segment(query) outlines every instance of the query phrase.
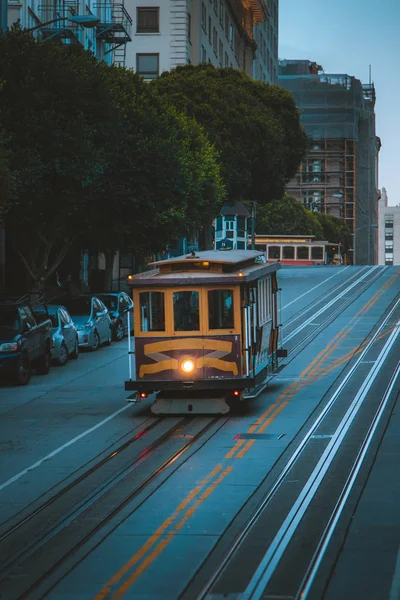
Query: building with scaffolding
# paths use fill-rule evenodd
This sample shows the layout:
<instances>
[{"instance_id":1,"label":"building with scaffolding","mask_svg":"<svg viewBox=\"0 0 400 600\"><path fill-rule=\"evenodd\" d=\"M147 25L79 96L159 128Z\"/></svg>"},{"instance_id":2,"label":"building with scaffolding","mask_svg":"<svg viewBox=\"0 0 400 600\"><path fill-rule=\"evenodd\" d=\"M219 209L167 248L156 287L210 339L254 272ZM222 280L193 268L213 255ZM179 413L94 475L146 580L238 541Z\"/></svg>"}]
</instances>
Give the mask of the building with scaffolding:
<instances>
[{"instance_id":1,"label":"building with scaffolding","mask_svg":"<svg viewBox=\"0 0 400 600\"><path fill-rule=\"evenodd\" d=\"M278 59L278 0L162 0L146 0L145 6L141 0L126 0L126 7L133 20L133 43L128 48L127 65L148 80L156 78L164 71L169 71L180 65L209 62L218 67L231 67L242 70L254 78L271 83L277 81Z\"/></svg>"},{"instance_id":2,"label":"building with scaffolding","mask_svg":"<svg viewBox=\"0 0 400 600\"><path fill-rule=\"evenodd\" d=\"M80 44L86 49L92 52L98 60L103 60L109 64L125 66L126 58L126 45L131 39L132 21L124 5L124 1L105 0L98 2L91 2L87 3L83 0L56 0L52 3L42 4L35 0L24 0L20 2L8 1L7 23L9 27L19 20L22 27L34 30L34 34L41 39L57 39L64 44Z\"/></svg>"},{"instance_id":3,"label":"building with scaffolding","mask_svg":"<svg viewBox=\"0 0 400 600\"><path fill-rule=\"evenodd\" d=\"M356 78L345 74L325 74L321 66L307 60L282 60L279 67L279 85L292 93L300 111L302 125L311 139L311 146L297 175L287 186L287 193L298 199L307 209L332 215L344 220L356 238L356 256L348 256L349 261L358 264L377 264L378 182L378 157L380 142L375 133L375 89L373 83L363 84Z\"/></svg>"}]
</instances>

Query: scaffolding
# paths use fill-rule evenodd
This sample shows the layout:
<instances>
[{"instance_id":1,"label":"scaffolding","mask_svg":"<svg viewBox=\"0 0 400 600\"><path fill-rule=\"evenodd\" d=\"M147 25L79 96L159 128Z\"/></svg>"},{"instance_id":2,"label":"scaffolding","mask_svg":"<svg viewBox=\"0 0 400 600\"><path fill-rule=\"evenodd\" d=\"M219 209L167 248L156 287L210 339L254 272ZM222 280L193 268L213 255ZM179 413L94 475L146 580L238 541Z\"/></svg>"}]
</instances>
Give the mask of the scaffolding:
<instances>
[{"instance_id":1,"label":"scaffolding","mask_svg":"<svg viewBox=\"0 0 400 600\"><path fill-rule=\"evenodd\" d=\"M372 83L364 85L354 77L344 74L325 74L320 66L309 61L280 61L279 84L292 93L301 116L301 123L312 141L310 149L297 175L287 186L287 192L303 203L308 209L342 218L352 231L364 227L357 240L357 264L374 263L376 258L372 252L374 245L370 238L375 232L369 227L377 221L377 180L376 169L378 149L375 131L375 89ZM365 244L360 243L365 236Z\"/></svg>"}]
</instances>

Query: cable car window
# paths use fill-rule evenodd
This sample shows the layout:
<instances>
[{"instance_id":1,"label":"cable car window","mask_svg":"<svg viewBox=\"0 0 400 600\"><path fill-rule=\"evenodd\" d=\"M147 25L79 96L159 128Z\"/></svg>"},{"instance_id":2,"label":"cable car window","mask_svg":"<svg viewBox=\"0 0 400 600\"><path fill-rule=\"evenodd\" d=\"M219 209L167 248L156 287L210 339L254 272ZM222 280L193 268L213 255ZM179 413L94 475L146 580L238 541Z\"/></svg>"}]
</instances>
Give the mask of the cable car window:
<instances>
[{"instance_id":1,"label":"cable car window","mask_svg":"<svg viewBox=\"0 0 400 600\"><path fill-rule=\"evenodd\" d=\"M209 321L209 329L234 329L234 315L233 294L233 290L209 290L208 295Z\"/></svg>"},{"instance_id":2,"label":"cable car window","mask_svg":"<svg viewBox=\"0 0 400 600\"><path fill-rule=\"evenodd\" d=\"M283 259L293 259L295 258L294 254L294 247L292 246L284 246L283 249Z\"/></svg>"},{"instance_id":3,"label":"cable car window","mask_svg":"<svg viewBox=\"0 0 400 600\"><path fill-rule=\"evenodd\" d=\"M165 331L165 317L164 292L141 292L139 296L140 298L140 309L141 331L146 332Z\"/></svg>"},{"instance_id":4,"label":"cable car window","mask_svg":"<svg viewBox=\"0 0 400 600\"><path fill-rule=\"evenodd\" d=\"M269 246L268 251L268 255L270 259L280 259L280 247L278 246Z\"/></svg>"},{"instance_id":5,"label":"cable car window","mask_svg":"<svg viewBox=\"0 0 400 600\"><path fill-rule=\"evenodd\" d=\"M323 258L323 248L321 247L311 247L311 258L317 260L322 260Z\"/></svg>"},{"instance_id":6,"label":"cable car window","mask_svg":"<svg viewBox=\"0 0 400 600\"><path fill-rule=\"evenodd\" d=\"M199 312L199 293L196 291L182 291L173 293L174 319L174 331L199 331L200 327Z\"/></svg>"},{"instance_id":7,"label":"cable car window","mask_svg":"<svg viewBox=\"0 0 400 600\"><path fill-rule=\"evenodd\" d=\"M309 258L309 247L307 246L298 246L297 249L297 259L302 260L308 260Z\"/></svg>"}]
</instances>

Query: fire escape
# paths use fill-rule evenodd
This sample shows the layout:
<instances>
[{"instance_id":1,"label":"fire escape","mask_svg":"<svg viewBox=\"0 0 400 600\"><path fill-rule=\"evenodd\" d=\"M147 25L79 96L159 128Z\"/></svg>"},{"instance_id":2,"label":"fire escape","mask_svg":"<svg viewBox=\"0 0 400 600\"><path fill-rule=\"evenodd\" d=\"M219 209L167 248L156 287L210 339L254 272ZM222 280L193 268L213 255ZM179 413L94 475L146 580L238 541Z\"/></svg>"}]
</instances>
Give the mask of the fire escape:
<instances>
[{"instance_id":1,"label":"fire escape","mask_svg":"<svg viewBox=\"0 0 400 600\"><path fill-rule=\"evenodd\" d=\"M100 23L97 26L96 35L97 39L102 40L111 46L104 54L112 52L113 60L113 64L120 66L125 66L126 54L126 44L132 40L131 36L132 20L129 14L122 3L117 3L110 2L95 4L94 7L96 13L100 19Z\"/></svg>"},{"instance_id":2,"label":"fire escape","mask_svg":"<svg viewBox=\"0 0 400 600\"><path fill-rule=\"evenodd\" d=\"M68 20L80 14L80 4L74 0L71 2L65 0L60 2L51 4L39 5L36 14L30 8L30 18L36 20L36 25L39 23L45 23L52 20L56 22L40 28L40 34L43 39L58 39L61 43L76 44L82 43L82 28L78 23L74 23Z\"/></svg>"}]
</instances>

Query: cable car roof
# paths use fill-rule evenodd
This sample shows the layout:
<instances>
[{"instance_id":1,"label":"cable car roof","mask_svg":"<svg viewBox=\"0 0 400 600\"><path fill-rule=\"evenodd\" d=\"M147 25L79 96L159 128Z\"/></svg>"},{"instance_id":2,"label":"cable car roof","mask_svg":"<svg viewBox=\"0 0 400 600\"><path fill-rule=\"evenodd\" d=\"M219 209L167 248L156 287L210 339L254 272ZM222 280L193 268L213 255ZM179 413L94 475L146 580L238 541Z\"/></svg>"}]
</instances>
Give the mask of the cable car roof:
<instances>
[{"instance_id":1,"label":"cable car roof","mask_svg":"<svg viewBox=\"0 0 400 600\"><path fill-rule=\"evenodd\" d=\"M169 264L183 263L203 261L207 261L211 263L226 264L237 264L247 262L260 256L265 256L265 252L256 250L208 250L195 252L184 255L150 263L149 266L157 266Z\"/></svg>"},{"instance_id":2,"label":"cable car roof","mask_svg":"<svg viewBox=\"0 0 400 600\"><path fill-rule=\"evenodd\" d=\"M128 277L128 284L134 287L155 286L173 286L218 284L223 285L229 285L252 281L271 274L282 267L278 262L266 263L264 252L251 250L211 250L203 251L151 263L149 266L156 267L151 270L136 274Z\"/></svg>"}]
</instances>

